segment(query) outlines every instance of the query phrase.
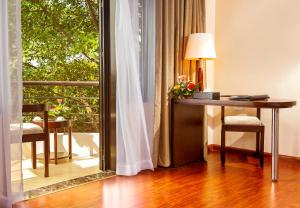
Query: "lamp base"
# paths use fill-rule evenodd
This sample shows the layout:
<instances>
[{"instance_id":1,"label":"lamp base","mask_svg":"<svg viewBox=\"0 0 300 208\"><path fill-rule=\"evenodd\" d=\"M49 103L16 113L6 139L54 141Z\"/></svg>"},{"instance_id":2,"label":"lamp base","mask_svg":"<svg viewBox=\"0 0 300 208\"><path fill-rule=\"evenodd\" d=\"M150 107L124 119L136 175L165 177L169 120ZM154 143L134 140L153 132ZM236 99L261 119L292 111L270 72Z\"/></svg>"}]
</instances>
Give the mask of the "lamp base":
<instances>
[{"instance_id":1,"label":"lamp base","mask_svg":"<svg viewBox=\"0 0 300 208\"><path fill-rule=\"evenodd\" d=\"M204 99L219 100L220 98L220 92L196 92L193 94L193 98L196 99Z\"/></svg>"}]
</instances>

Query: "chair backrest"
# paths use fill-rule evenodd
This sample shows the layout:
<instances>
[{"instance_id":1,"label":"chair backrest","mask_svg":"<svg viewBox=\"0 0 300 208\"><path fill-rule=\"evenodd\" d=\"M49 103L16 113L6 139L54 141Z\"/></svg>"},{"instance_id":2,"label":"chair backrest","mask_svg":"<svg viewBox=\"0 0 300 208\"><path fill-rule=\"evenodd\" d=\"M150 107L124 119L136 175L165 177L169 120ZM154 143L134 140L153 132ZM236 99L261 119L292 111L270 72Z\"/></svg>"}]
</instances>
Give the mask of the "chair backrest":
<instances>
[{"instance_id":1,"label":"chair backrest","mask_svg":"<svg viewBox=\"0 0 300 208\"><path fill-rule=\"evenodd\" d=\"M24 104L22 110L23 113L37 112L41 112L48 111L48 107L47 104Z\"/></svg>"},{"instance_id":2,"label":"chair backrest","mask_svg":"<svg viewBox=\"0 0 300 208\"><path fill-rule=\"evenodd\" d=\"M221 119L222 123L224 123L225 111L225 106L222 106L221 109ZM261 116L261 109L260 108L256 108L256 115L258 118L259 120Z\"/></svg>"},{"instance_id":3,"label":"chair backrest","mask_svg":"<svg viewBox=\"0 0 300 208\"><path fill-rule=\"evenodd\" d=\"M43 112L44 114L43 118L44 122L43 122L44 124L43 125L44 129L44 133L48 134L48 105L46 104L24 104L22 108L22 112L24 113L28 113Z\"/></svg>"}]
</instances>

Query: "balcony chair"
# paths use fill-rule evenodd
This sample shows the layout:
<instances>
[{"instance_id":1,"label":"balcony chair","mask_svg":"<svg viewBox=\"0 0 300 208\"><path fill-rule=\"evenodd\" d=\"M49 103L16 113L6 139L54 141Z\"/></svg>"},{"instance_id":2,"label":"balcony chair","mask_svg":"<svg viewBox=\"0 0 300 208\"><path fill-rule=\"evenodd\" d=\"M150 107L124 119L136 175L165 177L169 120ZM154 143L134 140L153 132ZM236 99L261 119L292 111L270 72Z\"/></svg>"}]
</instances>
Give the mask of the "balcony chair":
<instances>
[{"instance_id":1,"label":"balcony chair","mask_svg":"<svg viewBox=\"0 0 300 208\"><path fill-rule=\"evenodd\" d=\"M225 137L226 131L237 132L256 132L256 155L258 155L260 160L260 166L263 167L264 163L264 130L265 128L263 124L260 120L260 108L257 108L256 116L238 115L240 116L224 116L225 114L225 108L226 107L222 106L221 111L222 130L221 131L221 149L220 154L222 166L224 166L225 162Z\"/></svg>"},{"instance_id":2,"label":"balcony chair","mask_svg":"<svg viewBox=\"0 0 300 208\"><path fill-rule=\"evenodd\" d=\"M32 148L31 152L32 158L32 165L33 169L36 169L36 142L39 141L44 141L44 166L45 170L44 172L44 176L47 177L49 176L49 151L50 153L49 145L49 141L48 120L48 108L46 104L37 104L33 105L32 104L28 105L23 105L23 113L28 114L28 113L32 113L43 112L44 122L43 128L38 125L31 123L23 123L23 132L22 141L23 143L27 142L31 142L32 144Z\"/></svg>"}]
</instances>

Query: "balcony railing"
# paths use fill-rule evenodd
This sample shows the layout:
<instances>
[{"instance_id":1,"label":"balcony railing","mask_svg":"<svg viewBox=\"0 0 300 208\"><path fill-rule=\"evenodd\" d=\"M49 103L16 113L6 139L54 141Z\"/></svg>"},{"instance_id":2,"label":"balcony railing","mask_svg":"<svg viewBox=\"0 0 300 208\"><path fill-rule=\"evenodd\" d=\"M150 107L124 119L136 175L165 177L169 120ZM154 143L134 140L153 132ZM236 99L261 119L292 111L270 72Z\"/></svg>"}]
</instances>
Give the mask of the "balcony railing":
<instances>
[{"instance_id":1,"label":"balcony railing","mask_svg":"<svg viewBox=\"0 0 300 208\"><path fill-rule=\"evenodd\" d=\"M72 121L73 130L79 132L98 132L100 127L99 122L99 117L100 107L99 102L100 98L99 81L23 81L24 91L24 103L48 103L50 107L49 115L54 119L59 116L62 116Z\"/></svg>"}]
</instances>

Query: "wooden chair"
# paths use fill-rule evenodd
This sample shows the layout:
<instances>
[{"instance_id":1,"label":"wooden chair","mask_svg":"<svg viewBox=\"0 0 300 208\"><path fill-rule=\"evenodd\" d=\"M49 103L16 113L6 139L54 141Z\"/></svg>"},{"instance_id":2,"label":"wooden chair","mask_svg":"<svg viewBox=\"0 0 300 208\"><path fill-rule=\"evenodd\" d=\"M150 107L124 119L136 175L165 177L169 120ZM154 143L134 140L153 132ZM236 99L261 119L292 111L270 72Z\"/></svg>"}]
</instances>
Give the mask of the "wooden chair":
<instances>
[{"instance_id":1,"label":"wooden chair","mask_svg":"<svg viewBox=\"0 0 300 208\"><path fill-rule=\"evenodd\" d=\"M23 123L23 132L22 141L23 143L27 142L31 142L32 144L32 148L31 152L32 158L32 163L33 169L36 169L36 142L39 141L44 141L44 162L45 174L44 172L45 177L49 177L49 151L50 153L49 145L49 141L48 120L48 109L46 104L36 104L34 105L23 105L23 113L27 113L25 114L32 113L43 112L44 116L44 123L43 128L33 123Z\"/></svg>"},{"instance_id":2,"label":"wooden chair","mask_svg":"<svg viewBox=\"0 0 300 208\"><path fill-rule=\"evenodd\" d=\"M224 116L225 114L225 107L223 106L222 105L221 112L222 127L221 134L221 150L220 155L222 164L224 167L225 161L225 137L226 131L237 132L256 132L256 154L259 156L260 160L260 166L263 167L264 163L264 129L265 129L263 124L260 120L260 114L261 116L260 108L257 108L257 115L255 116Z\"/></svg>"}]
</instances>

